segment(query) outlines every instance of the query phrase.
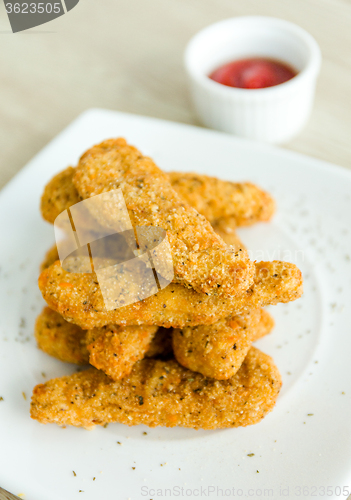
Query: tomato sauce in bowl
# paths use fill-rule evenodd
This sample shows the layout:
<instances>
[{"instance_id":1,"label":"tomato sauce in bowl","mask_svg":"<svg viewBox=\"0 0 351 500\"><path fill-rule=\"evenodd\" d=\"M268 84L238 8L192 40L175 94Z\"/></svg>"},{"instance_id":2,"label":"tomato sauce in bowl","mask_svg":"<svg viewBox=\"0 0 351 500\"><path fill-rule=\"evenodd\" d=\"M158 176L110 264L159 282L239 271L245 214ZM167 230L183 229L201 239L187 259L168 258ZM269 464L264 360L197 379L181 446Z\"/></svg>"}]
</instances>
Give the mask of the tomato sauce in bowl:
<instances>
[{"instance_id":1,"label":"tomato sauce in bowl","mask_svg":"<svg viewBox=\"0 0 351 500\"><path fill-rule=\"evenodd\" d=\"M247 89L260 89L275 86L283 83L291 79L297 75L297 71L289 65L283 62L273 59L255 57L257 58L248 58L234 61L221 66L210 74L209 78L217 82L226 86Z\"/></svg>"}]
</instances>

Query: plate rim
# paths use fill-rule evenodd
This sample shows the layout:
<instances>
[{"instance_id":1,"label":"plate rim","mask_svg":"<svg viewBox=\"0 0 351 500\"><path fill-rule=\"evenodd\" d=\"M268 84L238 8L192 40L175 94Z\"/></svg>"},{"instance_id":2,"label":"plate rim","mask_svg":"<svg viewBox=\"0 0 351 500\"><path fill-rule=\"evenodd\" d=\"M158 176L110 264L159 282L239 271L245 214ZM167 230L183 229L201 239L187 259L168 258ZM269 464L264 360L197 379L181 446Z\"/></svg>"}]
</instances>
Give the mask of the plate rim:
<instances>
[{"instance_id":1,"label":"plate rim","mask_svg":"<svg viewBox=\"0 0 351 500\"><path fill-rule=\"evenodd\" d=\"M31 169L32 165L38 161L42 155L46 154L47 150L54 146L55 142L61 140L65 134L68 134L72 128L76 127L79 123L87 118L93 116L97 113L101 116L107 114L132 117L138 120L140 118L146 121L153 121L159 123L165 123L184 129L184 128L196 129L204 133L215 134L222 137L229 138L235 142L240 144L249 145L259 151L273 152L275 155L287 157L297 161L308 161L311 167L319 169L322 167L324 171L333 175L338 175L345 177L351 182L351 172L345 167L340 166L299 153L278 147L265 144L255 143L251 141L231 136L232 135L207 129L203 129L192 125L173 122L156 118L153 118L99 108L92 108L82 113L66 127L56 136L41 150L0 190L0 202L3 195L21 178L23 174Z\"/></svg>"}]
</instances>

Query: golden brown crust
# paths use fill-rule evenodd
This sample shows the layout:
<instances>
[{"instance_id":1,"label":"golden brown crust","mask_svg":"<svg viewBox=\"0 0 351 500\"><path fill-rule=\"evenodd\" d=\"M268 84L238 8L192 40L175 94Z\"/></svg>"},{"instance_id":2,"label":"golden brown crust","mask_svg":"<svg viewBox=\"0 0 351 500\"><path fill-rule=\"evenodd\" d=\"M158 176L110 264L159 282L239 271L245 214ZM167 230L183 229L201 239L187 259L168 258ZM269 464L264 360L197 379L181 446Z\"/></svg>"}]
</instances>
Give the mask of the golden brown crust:
<instances>
[{"instance_id":1,"label":"golden brown crust","mask_svg":"<svg viewBox=\"0 0 351 500\"><path fill-rule=\"evenodd\" d=\"M45 220L53 224L57 216L62 212L71 206L81 201L81 199L72 181L75 170L73 167L69 167L53 177L49 183L45 187L41 200L41 206L40 206L42 215Z\"/></svg>"},{"instance_id":2,"label":"golden brown crust","mask_svg":"<svg viewBox=\"0 0 351 500\"><path fill-rule=\"evenodd\" d=\"M214 231L209 222L181 198L172 187L166 174L161 171L150 158L143 156L135 147L128 145L124 139L119 138L104 141L85 152L80 159L73 178L73 182L80 196L84 199L121 188L133 227L150 226L161 228L166 231L172 254L174 273L174 281L190 287L199 292L225 297L239 295L252 284L254 271L253 263L249 260L246 252L235 251L232 247L228 247ZM121 213L115 210L115 202L105 201L93 215L103 227L116 228Z\"/></svg>"},{"instance_id":3,"label":"golden brown crust","mask_svg":"<svg viewBox=\"0 0 351 500\"><path fill-rule=\"evenodd\" d=\"M246 251L246 247L241 240L236 231L233 221L229 221L224 219L219 219L213 226L214 231L220 236L227 245L233 246L236 251L242 250Z\"/></svg>"},{"instance_id":4,"label":"golden brown crust","mask_svg":"<svg viewBox=\"0 0 351 500\"><path fill-rule=\"evenodd\" d=\"M106 373L112 380L118 380L124 377L130 373L135 363L144 357L150 347L151 342L159 327L151 326L135 326L123 327L115 325L108 325L104 327L92 329L87 332L87 339L90 364Z\"/></svg>"},{"instance_id":5,"label":"golden brown crust","mask_svg":"<svg viewBox=\"0 0 351 500\"><path fill-rule=\"evenodd\" d=\"M268 221L272 216L275 210L275 205L274 201L270 195L250 182L241 183L237 183L221 180L217 178L195 173L188 173L172 172L168 174L173 187L180 195L180 196L211 222L215 224L218 219L225 219L232 220L236 226L246 226L262 221Z\"/></svg>"},{"instance_id":6,"label":"golden brown crust","mask_svg":"<svg viewBox=\"0 0 351 500\"><path fill-rule=\"evenodd\" d=\"M264 330L258 326L262 316L261 309L253 309L245 313L233 317L220 320L212 325L201 325L194 327L187 327L183 329L174 329L172 335L172 344L175 357L182 366L211 378L219 380L224 380L230 378L238 371L252 344L257 329Z\"/></svg>"},{"instance_id":7,"label":"golden brown crust","mask_svg":"<svg viewBox=\"0 0 351 500\"><path fill-rule=\"evenodd\" d=\"M36 320L35 331L35 337L37 341L38 347L46 353L62 361L77 364L89 364L89 354L87 349L86 336L86 332L79 327L73 324L67 322L56 312L46 306Z\"/></svg>"},{"instance_id":8,"label":"golden brown crust","mask_svg":"<svg viewBox=\"0 0 351 500\"><path fill-rule=\"evenodd\" d=\"M118 380L129 374L135 362L146 357L168 356L172 351L172 331L175 345L174 351L178 362L188 368L213 378L220 379L228 378L233 375L234 371L227 377L226 367L229 363L225 359L235 354L233 361L236 365L244 359L243 352L246 345L251 346L251 342L269 333L273 327L274 322L270 314L262 309L254 310L242 315L237 316L230 320L222 320L209 327L203 326L192 328L186 328L182 331L155 327L121 327L112 325L87 331L75 325L68 323L57 313L48 308L44 308L36 323L35 335L38 343L38 347L48 354L62 361L79 364L90 364L103 371L114 380ZM201 350L201 340L205 338L207 332L208 349ZM219 372L220 376L216 376L217 364L220 368ZM206 364L206 371L201 369L201 364ZM232 351L235 343L237 348ZM189 357L189 350L193 351ZM224 328L220 329L223 322Z\"/></svg>"},{"instance_id":9,"label":"golden brown crust","mask_svg":"<svg viewBox=\"0 0 351 500\"><path fill-rule=\"evenodd\" d=\"M281 386L280 374L270 357L251 347L253 341L268 333L274 325L273 319L259 306L294 300L302 294L302 273L292 264L277 262L252 263L236 232L236 226L269 220L274 211L274 203L269 195L250 183L233 183L202 175L172 173L166 176L152 161L122 139L111 139L91 148L82 156L76 169L70 167L53 178L45 188L41 203L43 217L51 223L63 211L82 200L121 188L133 226L157 226L166 230L174 264L175 282L146 299L114 310L106 310L96 274L83 274L91 267L89 258L78 267L74 256L65 260L65 271L60 267L56 246L49 250L42 265L39 286L46 301L55 311L45 308L37 321L35 334L39 345L44 351L62 360L81 364L90 361L96 368L41 384L34 389L30 415L41 422L88 427L114 422L130 425L146 424L152 427L160 425L210 429L251 425L258 422L273 408ZM126 259L115 255L118 244L105 238L100 249L94 249L94 265L104 268ZM103 212L92 209L92 214L104 227L116 229L116 212L114 203L101 206ZM173 345L178 360L152 359L156 356L172 356L172 327L178 328L173 334ZM118 298L123 300L127 289L129 295L140 289L140 282L123 289ZM146 290L146 266L140 262L138 277Z\"/></svg>"},{"instance_id":10,"label":"golden brown crust","mask_svg":"<svg viewBox=\"0 0 351 500\"><path fill-rule=\"evenodd\" d=\"M104 326L108 324L133 325L155 325L159 326L181 328L213 323L224 317L237 314L253 308L281 302L289 302L300 297L302 293L302 278L301 271L293 264L277 261L256 263L255 284L241 296L230 299L224 299L201 294L177 284L172 283L156 294L139 302L106 312L100 289L94 274L70 273L63 270L58 261L41 273L39 280L39 287L47 304L62 315L67 321L75 323L85 329Z\"/></svg>"},{"instance_id":11,"label":"golden brown crust","mask_svg":"<svg viewBox=\"0 0 351 500\"><path fill-rule=\"evenodd\" d=\"M136 363L130 375L115 383L100 371L93 369L49 381L34 388L31 405L31 417L42 423L52 423L90 428L108 423L117 422L132 425L144 424L153 427L162 425L169 427L178 426L194 428L212 429L252 425L260 421L274 406L281 387L281 377L271 358L255 348L251 348L240 369L230 380L217 381L192 372L182 367L176 361L143 360Z\"/></svg>"},{"instance_id":12,"label":"golden brown crust","mask_svg":"<svg viewBox=\"0 0 351 500\"><path fill-rule=\"evenodd\" d=\"M167 174L174 190L202 215L206 217L212 224L217 224L220 219L224 220L228 225L241 226L251 225L258 222L269 220L275 211L275 203L270 195L257 186L251 183L235 183L196 173L188 173L172 172ZM49 182L45 188L41 203L41 212L46 221L53 223L60 213L81 200L73 182L75 168L69 167L58 174Z\"/></svg>"},{"instance_id":13,"label":"golden brown crust","mask_svg":"<svg viewBox=\"0 0 351 500\"><path fill-rule=\"evenodd\" d=\"M122 327L110 325L102 328L97 328L90 330L82 330L79 326L69 323L56 312L46 306L36 320L35 335L39 348L48 354L65 362L80 364L90 364L102 370L112 378L117 380L130 372L134 363L144 357L166 356L172 352L171 337L171 331L167 329L149 326L136 326Z\"/></svg>"},{"instance_id":14,"label":"golden brown crust","mask_svg":"<svg viewBox=\"0 0 351 500\"><path fill-rule=\"evenodd\" d=\"M260 319L253 332L253 336L252 341L254 342L265 336L270 333L273 329L275 325L275 323L274 319L269 312L261 308L260 311Z\"/></svg>"},{"instance_id":15,"label":"golden brown crust","mask_svg":"<svg viewBox=\"0 0 351 500\"><path fill-rule=\"evenodd\" d=\"M55 243L46 253L44 259L40 266L40 272L41 272L49 267L56 262L59 258L58 252L56 244Z\"/></svg>"},{"instance_id":16,"label":"golden brown crust","mask_svg":"<svg viewBox=\"0 0 351 500\"><path fill-rule=\"evenodd\" d=\"M237 252L240 248L246 250L245 246L240 239L235 230L235 227L229 226L221 221L218 221L218 224L213 228L216 233L221 237L226 244L234 247ZM51 266L55 261L59 260L59 256L56 244L54 244L46 253L43 262L41 263L40 270L41 271ZM117 257L120 259L122 257L116 248L110 249L108 247L109 242L107 240L104 246L104 241L100 241L100 246L96 247L95 251L95 255L97 255L99 251L102 251L102 245L105 254Z\"/></svg>"}]
</instances>

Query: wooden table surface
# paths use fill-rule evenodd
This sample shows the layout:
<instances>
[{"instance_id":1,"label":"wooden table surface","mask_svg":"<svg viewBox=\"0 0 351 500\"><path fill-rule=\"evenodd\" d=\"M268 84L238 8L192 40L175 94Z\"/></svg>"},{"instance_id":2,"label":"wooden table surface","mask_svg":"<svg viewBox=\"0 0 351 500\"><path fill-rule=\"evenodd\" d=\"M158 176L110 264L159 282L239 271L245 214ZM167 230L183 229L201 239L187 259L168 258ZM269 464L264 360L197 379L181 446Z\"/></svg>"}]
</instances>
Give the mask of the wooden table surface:
<instances>
[{"instance_id":1,"label":"wooden table surface","mask_svg":"<svg viewBox=\"0 0 351 500\"><path fill-rule=\"evenodd\" d=\"M163 0L103 0L82 0L68 15L23 33L12 34L2 2L0 8L0 70L0 188L49 141L80 113L90 107L102 107L192 124L198 124L190 105L182 59L185 46L192 35L205 26L221 19L237 15L271 15L293 21L309 31L319 42L323 56L323 65L319 80L315 105L311 119L304 131L285 147L350 168L351 106L351 0L178 0L171 2Z\"/></svg>"},{"instance_id":2,"label":"wooden table surface","mask_svg":"<svg viewBox=\"0 0 351 500\"><path fill-rule=\"evenodd\" d=\"M34 155L79 114L90 107L100 107L156 117L191 124L198 124L190 105L182 59L185 47L191 36L207 25L224 18L239 15L269 15L293 21L307 30L317 39L323 53L323 65L318 84L315 106L310 122L302 133L285 147L350 168L351 110L351 0L144 0L81 0L77 7L65 16L27 32L12 35L2 1L0 5L0 128L0 188L14 176Z\"/></svg>"}]
</instances>

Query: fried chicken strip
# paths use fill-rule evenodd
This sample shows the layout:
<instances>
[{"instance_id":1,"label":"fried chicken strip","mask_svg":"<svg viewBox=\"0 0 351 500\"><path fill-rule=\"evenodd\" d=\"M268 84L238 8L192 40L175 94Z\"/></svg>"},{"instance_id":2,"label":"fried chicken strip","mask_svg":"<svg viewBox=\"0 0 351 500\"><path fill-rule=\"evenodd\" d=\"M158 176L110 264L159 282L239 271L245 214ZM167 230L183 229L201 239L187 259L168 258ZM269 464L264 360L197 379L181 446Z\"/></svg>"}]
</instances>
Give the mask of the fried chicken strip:
<instances>
[{"instance_id":1,"label":"fried chicken strip","mask_svg":"<svg viewBox=\"0 0 351 500\"><path fill-rule=\"evenodd\" d=\"M72 181L83 200L116 190L121 189L133 228L149 226L165 229L172 254L174 273L174 281L197 291L222 297L238 295L249 288L253 280L254 266L245 252L227 246L223 240L216 234L208 221L182 199L173 189L166 174L161 171L150 158L143 156L135 147L128 145L124 139L120 138L105 141L93 147L84 153L80 159ZM120 226L121 211L117 210L115 198L104 197L97 205L93 203L87 206L92 215L100 225L114 231ZM152 248L153 235L151 233L148 248Z\"/></svg>"},{"instance_id":2,"label":"fried chicken strip","mask_svg":"<svg viewBox=\"0 0 351 500\"><path fill-rule=\"evenodd\" d=\"M172 329L147 326L124 327L111 325L86 331L75 325L68 323L57 313L46 307L38 317L35 331L38 347L48 354L62 361L79 364L90 364L103 371L114 380L118 380L129 374L135 362L145 357L166 356L172 352ZM233 375L242 362L253 341L269 333L274 323L270 314L262 309L252 311L229 320L222 320L209 327L202 326L193 328L186 328L182 331L173 331L174 351L178 362L188 368L215 379L226 379ZM207 372L202 369L203 363L207 365ZM203 343L208 344L205 349L200 349Z\"/></svg>"},{"instance_id":3,"label":"fried chicken strip","mask_svg":"<svg viewBox=\"0 0 351 500\"><path fill-rule=\"evenodd\" d=\"M46 306L36 320L35 336L39 348L50 355L65 362L80 364L90 364L102 370L114 380L118 380L129 374L134 364L145 356L151 357L161 350L162 344L167 350L167 344L163 335L152 344L159 327L151 326L134 326L122 327L115 325L108 325L99 329L83 330L78 326L67 322L56 312Z\"/></svg>"},{"instance_id":4,"label":"fried chicken strip","mask_svg":"<svg viewBox=\"0 0 351 500\"><path fill-rule=\"evenodd\" d=\"M94 274L68 272L62 269L59 260L42 272L39 278L39 287L45 300L51 309L55 310L68 321L76 324L85 329L104 326L108 324L129 325L153 325L180 328L214 323L220 319L231 315L235 315L253 308L273 304L290 302L300 297L302 293L302 277L301 272L294 264L278 261L257 263L254 284L245 292L241 296L227 299L201 294L173 282L157 293L141 301L113 310L106 310L101 292Z\"/></svg>"},{"instance_id":5,"label":"fried chicken strip","mask_svg":"<svg viewBox=\"0 0 351 500\"><path fill-rule=\"evenodd\" d=\"M130 373L135 363L144 358L158 329L158 326L128 326L108 325L101 328L95 328L87 331L87 339L89 355L89 363L102 371L115 381L121 379Z\"/></svg>"},{"instance_id":6,"label":"fried chicken strip","mask_svg":"<svg viewBox=\"0 0 351 500\"><path fill-rule=\"evenodd\" d=\"M177 426L207 429L225 428L251 425L259 422L274 406L282 384L280 375L271 358L255 348L251 348L241 367L233 377L224 381L217 381L192 372L182 367L174 360L164 361L145 359L136 363L130 375L115 383L102 372L94 369L51 380L34 388L31 405L31 417L42 423L52 423L84 427L90 429L97 425L115 422L131 425L145 424L151 427L160 426L172 427Z\"/></svg>"},{"instance_id":7,"label":"fried chicken strip","mask_svg":"<svg viewBox=\"0 0 351 500\"><path fill-rule=\"evenodd\" d=\"M173 188L179 193L182 198L208 219L211 223L215 224L218 219L225 219L231 224L238 226L246 226L251 225L257 222L268 221L272 216L275 210L275 203L271 196L267 193L253 184L248 182L242 183L237 183L226 181L213 177L196 173L188 173L172 172L168 174Z\"/></svg>"},{"instance_id":8,"label":"fried chicken strip","mask_svg":"<svg viewBox=\"0 0 351 500\"><path fill-rule=\"evenodd\" d=\"M241 249L247 251L246 247L241 240L236 231L235 226L224 219L219 219L213 226L214 231L221 237L226 244L232 246L237 252Z\"/></svg>"},{"instance_id":9,"label":"fried chicken strip","mask_svg":"<svg viewBox=\"0 0 351 500\"><path fill-rule=\"evenodd\" d=\"M76 169L70 166L53 177L45 187L44 191L41 198L40 208L42 216L47 222L54 223L58 215L80 201L82 201L73 183L73 177Z\"/></svg>"},{"instance_id":10,"label":"fried chicken strip","mask_svg":"<svg viewBox=\"0 0 351 500\"><path fill-rule=\"evenodd\" d=\"M253 338L253 342L254 342L269 334L273 329L275 325L275 323L274 319L270 313L264 309L260 307L260 320L256 327L255 328Z\"/></svg>"},{"instance_id":11,"label":"fried chicken strip","mask_svg":"<svg viewBox=\"0 0 351 500\"><path fill-rule=\"evenodd\" d=\"M213 224L217 224L217 220L224 219L230 226L246 226L263 221L268 221L272 216L275 210L275 203L270 195L257 186L249 182L237 183L221 180L217 178L195 173L188 173L172 172L167 174L174 190L190 205ZM73 183L73 178L75 174L75 168L69 167L53 177L51 181L46 185L41 201L41 211L44 219L52 224L60 213L82 200Z\"/></svg>"},{"instance_id":12,"label":"fried chicken strip","mask_svg":"<svg viewBox=\"0 0 351 500\"><path fill-rule=\"evenodd\" d=\"M248 312L221 320L211 325L201 325L194 327L187 327L183 329L174 329L172 335L172 345L176 360L183 366L193 371L201 373L205 376L219 380L229 379L238 371L254 340L269 332L274 323L270 315L262 309L253 309Z\"/></svg>"},{"instance_id":13,"label":"fried chicken strip","mask_svg":"<svg viewBox=\"0 0 351 500\"><path fill-rule=\"evenodd\" d=\"M244 250L247 248L240 239L233 226L229 226L223 221L219 220L213 228L216 233L222 238L225 243L234 247L237 252L240 248ZM40 272L52 265L55 261L59 260L59 256L56 244L55 243L46 253L44 259L40 267ZM113 250L114 251L108 250L105 252L111 254L118 253L118 248Z\"/></svg>"},{"instance_id":14,"label":"fried chicken strip","mask_svg":"<svg viewBox=\"0 0 351 500\"><path fill-rule=\"evenodd\" d=\"M83 330L78 326L67 322L56 312L47 307L45 307L36 320L35 329L35 337L39 348L46 353L62 361L81 365L89 363L89 353L87 349L87 332Z\"/></svg>"},{"instance_id":15,"label":"fried chicken strip","mask_svg":"<svg viewBox=\"0 0 351 500\"><path fill-rule=\"evenodd\" d=\"M42 262L40 266L40 272L44 271L46 269L59 260L59 256L56 244L54 244L46 253Z\"/></svg>"}]
</instances>

